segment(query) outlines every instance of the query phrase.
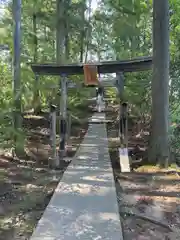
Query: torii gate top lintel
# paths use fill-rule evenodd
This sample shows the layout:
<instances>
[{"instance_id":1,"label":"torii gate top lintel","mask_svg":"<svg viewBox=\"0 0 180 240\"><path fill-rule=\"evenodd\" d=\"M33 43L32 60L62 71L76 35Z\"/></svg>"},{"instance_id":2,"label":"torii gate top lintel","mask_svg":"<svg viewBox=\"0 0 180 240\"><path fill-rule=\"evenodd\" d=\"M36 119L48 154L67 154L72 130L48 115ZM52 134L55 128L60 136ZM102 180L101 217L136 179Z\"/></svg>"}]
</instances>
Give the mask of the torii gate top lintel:
<instances>
[{"instance_id":1,"label":"torii gate top lintel","mask_svg":"<svg viewBox=\"0 0 180 240\"><path fill-rule=\"evenodd\" d=\"M152 57L138 57L140 58L135 58L130 60L118 61L110 61L95 63L87 63L89 64L93 64L97 66L97 72L100 73L104 74L108 73L127 72L134 72L150 70L152 67ZM84 74L84 72L83 68L84 64L82 63L72 64L60 65L52 63L47 63L49 64L32 64L31 66L34 73L38 75L52 75L56 76L65 75L75 75Z\"/></svg>"}]
</instances>

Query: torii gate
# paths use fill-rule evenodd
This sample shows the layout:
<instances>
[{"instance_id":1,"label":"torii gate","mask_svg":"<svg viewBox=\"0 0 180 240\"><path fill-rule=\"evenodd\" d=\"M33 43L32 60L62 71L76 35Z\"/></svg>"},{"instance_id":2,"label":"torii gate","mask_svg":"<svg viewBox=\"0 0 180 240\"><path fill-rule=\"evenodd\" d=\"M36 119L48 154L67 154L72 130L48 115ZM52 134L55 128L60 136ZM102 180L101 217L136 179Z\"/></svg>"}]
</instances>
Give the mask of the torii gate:
<instances>
[{"instance_id":1,"label":"torii gate","mask_svg":"<svg viewBox=\"0 0 180 240\"><path fill-rule=\"evenodd\" d=\"M79 63L59 65L54 63L42 64L31 64L32 69L35 74L37 80L39 75L60 76L61 78L61 93L62 91L61 100L61 110L60 108L61 114L61 139L59 149L59 156L62 160L65 150L66 132L66 123L67 101L67 90L68 76L73 75L79 75L84 74L84 70L89 67L88 65L94 66L95 71L93 73L94 79L95 81L93 82L87 78L86 79L84 86L90 87L98 85L98 81L94 74L116 73L118 77L115 85L121 95L124 86L123 77L122 73L129 72L133 72L150 70L152 67L152 57L140 57L129 60L119 61L108 61L96 63L92 64L93 63L87 64Z\"/></svg>"}]
</instances>

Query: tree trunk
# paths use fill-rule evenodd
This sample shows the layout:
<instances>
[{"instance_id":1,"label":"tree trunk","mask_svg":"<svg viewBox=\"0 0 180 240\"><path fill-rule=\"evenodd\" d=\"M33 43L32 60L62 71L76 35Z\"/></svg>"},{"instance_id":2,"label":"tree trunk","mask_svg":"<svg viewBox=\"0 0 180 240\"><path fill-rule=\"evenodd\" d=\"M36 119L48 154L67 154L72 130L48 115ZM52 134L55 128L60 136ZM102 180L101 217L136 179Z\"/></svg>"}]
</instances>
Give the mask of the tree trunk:
<instances>
[{"instance_id":1,"label":"tree trunk","mask_svg":"<svg viewBox=\"0 0 180 240\"><path fill-rule=\"evenodd\" d=\"M14 117L13 121L15 130L15 154L18 156L24 154L24 141L22 133L22 125L21 104L21 65L20 67L21 59L21 0L13 0L13 12L14 28L14 32L13 39L14 37L13 54L13 80L14 100L14 109L15 107L14 113Z\"/></svg>"},{"instance_id":2,"label":"tree trunk","mask_svg":"<svg viewBox=\"0 0 180 240\"><path fill-rule=\"evenodd\" d=\"M84 63L83 62L84 50L85 30L85 15L86 5L86 1L83 0L82 3L82 7L81 11L82 17L81 15L82 23L82 27L80 37L80 62Z\"/></svg>"},{"instance_id":3,"label":"tree trunk","mask_svg":"<svg viewBox=\"0 0 180 240\"><path fill-rule=\"evenodd\" d=\"M66 0L65 9L66 9L64 17L65 24L64 26L65 42L65 58L66 62L69 61L70 53L69 35L69 22L68 20L70 16L69 16L70 0Z\"/></svg>"},{"instance_id":4,"label":"tree trunk","mask_svg":"<svg viewBox=\"0 0 180 240\"><path fill-rule=\"evenodd\" d=\"M56 40L56 55L57 63L60 64L66 63L66 58L69 51L68 48L68 20L67 22L68 13L69 1L65 0L56 0L57 6L57 20L56 35L57 33ZM67 101L67 81L66 76L61 77L60 75L59 87L61 91L61 96L59 96L59 115L61 116L60 123L60 134L59 155L59 159L58 163L57 161L54 162L54 166L56 167L60 166L60 160L63 160L64 155L65 151L66 137L66 125Z\"/></svg>"},{"instance_id":5,"label":"tree trunk","mask_svg":"<svg viewBox=\"0 0 180 240\"><path fill-rule=\"evenodd\" d=\"M65 41L65 57L66 61L68 61L70 53L69 44L69 36L68 31L68 27L66 24L66 28Z\"/></svg>"},{"instance_id":6,"label":"tree trunk","mask_svg":"<svg viewBox=\"0 0 180 240\"><path fill-rule=\"evenodd\" d=\"M167 166L169 157L169 143L168 138L169 122L168 117L169 119L169 7L168 0L154 0L153 3L153 67L152 90L152 120L151 139L149 153L149 161L155 163L159 162L162 167Z\"/></svg>"},{"instance_id":7,"label":"tree trunk","mask_svg":"<svg viewBox=\"0 0 180 240\"><path fill-rule=\"evenodd\" d=\"M89 46L92 40L90 39L92 39L91 36L92 31L91 24L91 13L92 9L91 11L92 4L92 0L89 0L88 5L88 10L89 8L88 15L88 23L89 25L87 30L86 41L86 49L85 58L85 62L87 62L89 50Z\"/></svg>"},{"instance_id":8,"label":"tree trunk","mask_svg":"<svg viewBox=\"0 0 180 240\"><path fill-rule=\"evenodd\" d=\"M65 1L63 0L58 0L56 1L57 5L57 19L56 36L56 62L60 64L64 62L65 52L65 18L65 10L66 12L65 5Z\"/></svg>"},{"instance_id":9,"label":"tree trunk","mask_svg":"<svg viewBox=\"0 0 180 240\"><path fill-rule=\"evenodd\" d=\"M41 111L41 107L39 91L38 86L39 85L38 82L39 80L37 76L36 75L34 86L34 95L33 104L34 112L37 116ZM38 58L38 47L37 30L37 16L35 12L33 15L33 35L34 51L34 63L36 63Z\"/></svg>"},{"instance_id":10,"label":"tree trunk","mask_svg":"<svg viewBox=\"0 0 180 240\"><path fill-rule=\"evenodd\" d=\"M38 54L37 56L38 53L37 51L38 49L37 50L38 46L37 31L37 17L35 12L33 15L33 36L34 50L34 62L37 62Z\"/></svg>"},{"instance_id":11,"label":"tree trunk","mask_svg":"<svg viewBox=\"0 0 180 240\"><path fill-rule=\"evenodd\" d=\"M64 63L65 53L65 42L66 38L65 36L66 34L65 29L66 25L65 20L65 0L56 0L56 60L57 64L60 64ZM57 114L60 115L60 98L61 100L60 96L60 92L58 97L59 99L58 109ZM58 85L61 86L60 81L61 83L61 78Z\"/></svg>"}]
</instances>

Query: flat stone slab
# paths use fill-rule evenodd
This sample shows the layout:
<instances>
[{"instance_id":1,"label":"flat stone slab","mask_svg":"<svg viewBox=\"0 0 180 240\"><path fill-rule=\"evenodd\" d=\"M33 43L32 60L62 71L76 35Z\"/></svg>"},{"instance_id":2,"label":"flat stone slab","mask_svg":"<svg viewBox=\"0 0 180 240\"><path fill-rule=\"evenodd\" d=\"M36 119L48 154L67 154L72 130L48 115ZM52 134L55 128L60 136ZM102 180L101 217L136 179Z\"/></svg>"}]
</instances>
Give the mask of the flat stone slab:
<instances>
[{"instance_id":1,"label":"flat stone slab","mask_svg":"<svg viewBox=\"0 0 180 240\"><path fill-rule=\"evenodd\" d=\"M128 149L126 148L119 148L119 156L120 160L121 172L130 172L130 165L128 153Z\"/></svg>"},{"instance_id":2,"label":"flat stone slab","mask_svg":"<svg viewBox=\"0 0 180 240\"><path fill-rule=\"evenodd\" d=\"M106 128L105 124L90 124L86 135L80 147L65 173L61 181L58 185L52 198L37 226L30 240L112 240L121 240L123 239L116 194L113 174L109 154ZM105 115L101 113L101 117L105 119Z\"/></svg>"},{"instance_id":3,"label":"flat stone slab","mask_svg":"<svg viewBox=\"0 0 180 240\"><path fill-rule=\"evenodd\" d=\"M89 123L102 123L106 122L105 116L104 113L100 112L102 113L98 113L94 114L90 119L89 117Z\"/></svg>"}]
</instances>

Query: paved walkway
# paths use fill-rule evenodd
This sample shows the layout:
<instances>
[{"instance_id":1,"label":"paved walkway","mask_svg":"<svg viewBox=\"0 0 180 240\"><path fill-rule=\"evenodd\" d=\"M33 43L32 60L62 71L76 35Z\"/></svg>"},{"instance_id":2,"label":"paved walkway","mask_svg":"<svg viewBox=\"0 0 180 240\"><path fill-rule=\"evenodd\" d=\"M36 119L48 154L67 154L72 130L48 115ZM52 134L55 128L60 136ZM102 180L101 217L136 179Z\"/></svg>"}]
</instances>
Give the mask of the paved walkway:
<instances>
[{"instance_id":1,"label":"paved walkway","mask_svg":"<svg viewBox=\"0 0 180 240\"><path fill-rule=\"evenodd\" d=\"M90 123L88 131L79 149L64 175L61 181L57 187L51 200L37 226L31 238L31 240L95 240L122 240L121 226L119 218L118 208L113 175L110 160L108 149L108 145L106 129L104 123L100 124ZM103 120L105 116L102 112L92 118Z\"/></svg>"}]
</instances>

